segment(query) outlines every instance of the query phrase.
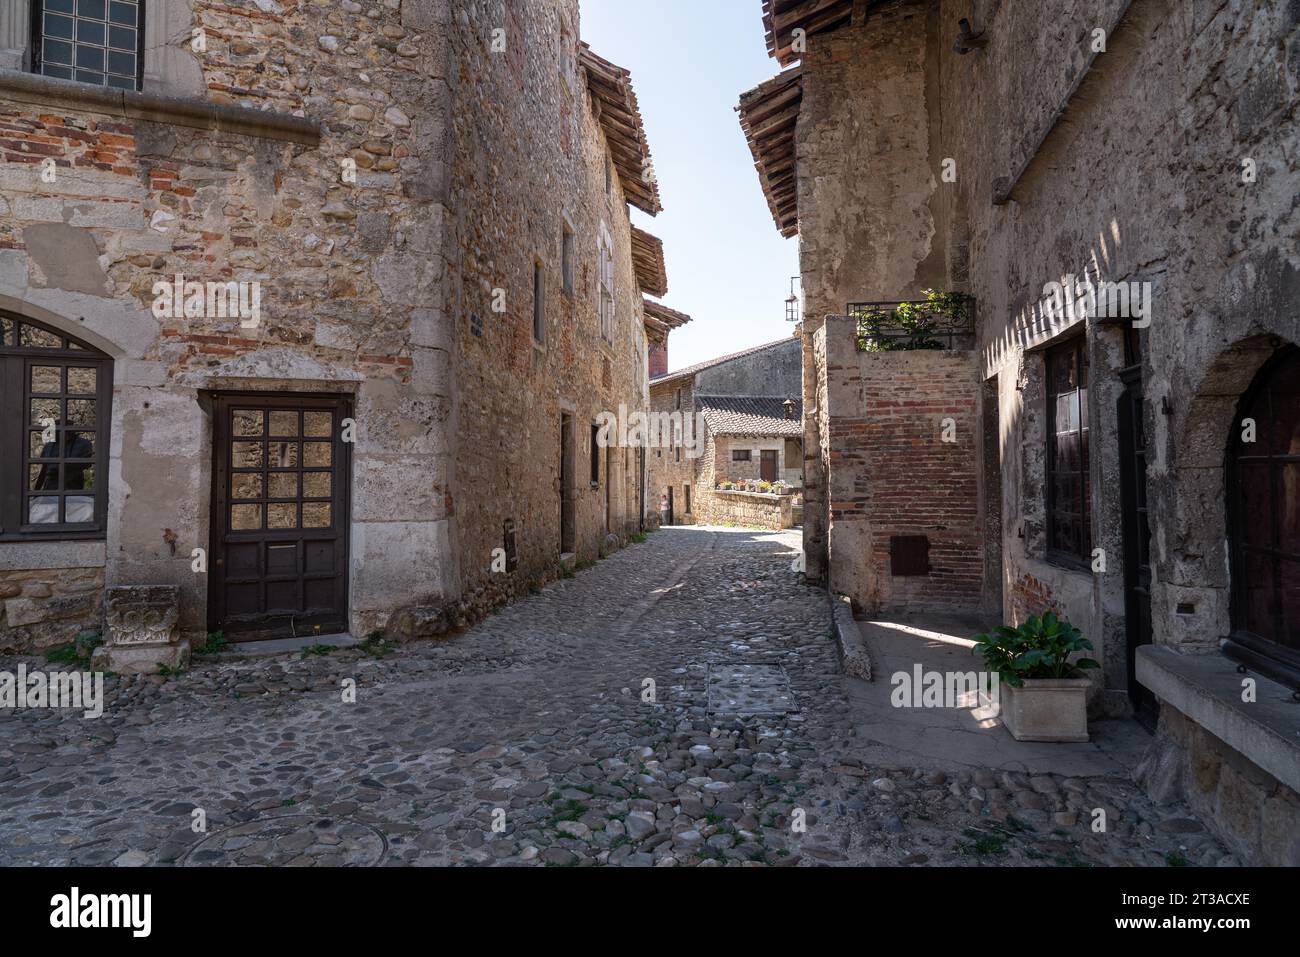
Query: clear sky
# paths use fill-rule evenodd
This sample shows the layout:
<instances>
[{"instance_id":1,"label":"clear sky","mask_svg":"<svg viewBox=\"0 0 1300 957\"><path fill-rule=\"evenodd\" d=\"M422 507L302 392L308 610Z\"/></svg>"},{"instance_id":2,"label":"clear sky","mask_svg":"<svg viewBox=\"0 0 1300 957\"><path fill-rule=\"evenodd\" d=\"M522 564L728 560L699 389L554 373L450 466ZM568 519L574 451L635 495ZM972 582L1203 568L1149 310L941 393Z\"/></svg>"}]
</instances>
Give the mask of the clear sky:
<instances>
[{"instance_id":1,"label":"clear sky","mask_svg":"<svg viewBox=\"0 0 1300 957\"><path fill-rule=\"evenodd\" d=\"M766 51L760 0L658 0L650 5L624 0L581 0L581 35L599 55L631 71L666 211L653 218L632 207L633 223L664 240L669 286L664 304L691 315L694 322L672 333L668 344L671 370L792 335L795 327L785 320L785 300L790 294L790 278L798 273L797 239L784 240L776 230L735 111L740 94L781 71Z\"/></svg>"}]
</instances>

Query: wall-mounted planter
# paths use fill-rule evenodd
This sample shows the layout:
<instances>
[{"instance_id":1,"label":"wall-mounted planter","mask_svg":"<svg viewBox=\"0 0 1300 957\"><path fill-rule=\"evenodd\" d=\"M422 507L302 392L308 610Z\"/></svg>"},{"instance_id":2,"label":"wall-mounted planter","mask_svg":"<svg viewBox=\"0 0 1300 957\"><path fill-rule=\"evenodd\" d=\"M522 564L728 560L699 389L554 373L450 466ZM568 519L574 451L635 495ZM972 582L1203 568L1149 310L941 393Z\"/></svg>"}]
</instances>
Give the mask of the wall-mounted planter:
<instances>
[{"instance_id":1,"label":"wall-mounted planter","mask_svg":"<svg viewBox=\"0 0 1300 957\"><path fill-rule=\"evenodd\" d=\"M1001 684L1001 716L1007 728L1016 740L1034 742L1087 742L1089 738L1087 723L1087 693L1091 683L1087 678L1071 679L1026 679L1022 688L1015 688L1005 682Z\"/></svg>"}]
</instances>

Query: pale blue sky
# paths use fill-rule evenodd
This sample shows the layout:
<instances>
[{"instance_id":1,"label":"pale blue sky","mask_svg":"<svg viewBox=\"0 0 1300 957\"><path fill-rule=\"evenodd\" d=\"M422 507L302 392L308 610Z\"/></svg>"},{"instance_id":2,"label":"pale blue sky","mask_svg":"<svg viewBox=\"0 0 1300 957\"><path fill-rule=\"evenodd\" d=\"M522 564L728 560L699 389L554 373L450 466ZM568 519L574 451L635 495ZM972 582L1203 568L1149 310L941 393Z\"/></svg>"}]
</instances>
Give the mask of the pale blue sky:
<instances>
[{"instance_id":1,"label":"pale blue sky","mask_svg":"<svg viewBox=\"0 0 1300 957\"><path fill-rule=\"evenodd\" d=\"M783 240L772 221L735 109L740 94L779 72L778 63L766 54L760 0L661 0L649 5L625 0L581 0L582 36L598 54L631 71L666 211L652 218L633 208L633 223L664 240L670 290L663 303L691 315L694 321L671 335L668 353L672 370L791 335L794 327L783 318L791 277L797 274L797 239Z\"/></svg>"}]
</instances>

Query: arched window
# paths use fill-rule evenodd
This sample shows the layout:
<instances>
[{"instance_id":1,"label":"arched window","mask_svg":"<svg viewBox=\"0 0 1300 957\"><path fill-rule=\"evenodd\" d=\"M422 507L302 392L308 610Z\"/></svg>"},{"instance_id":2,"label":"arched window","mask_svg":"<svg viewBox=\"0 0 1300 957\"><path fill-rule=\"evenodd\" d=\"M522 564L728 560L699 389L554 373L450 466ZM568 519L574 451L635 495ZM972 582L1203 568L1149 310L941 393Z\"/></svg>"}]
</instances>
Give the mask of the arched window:
<instances>
[{"instance_id":1,"label":"arched window","mask_svg":"<svg viewBox=\"0 0 1300 957\"><path fill-rule=\"evenodd\" d=\"M112 389L112 360L66 334L26 318L0 310L0 541L91 539L104 537L107 504L107 457Z\"/></svg>"},{"instance_id":2,"label":"arched window","mask_svg":"<svg viewBox=\"0 0 1300 957\"><path fill-rule=\"evenodd\" d=\"M1229 517L1232 540L1232 609L1233 633L1225 649L1230 656L1296 688L1300 688L1300 350L1292 346L1276 355L1262 370L1241 404L1231 440L1229 471Z\"/></svg>"}]
</instances>

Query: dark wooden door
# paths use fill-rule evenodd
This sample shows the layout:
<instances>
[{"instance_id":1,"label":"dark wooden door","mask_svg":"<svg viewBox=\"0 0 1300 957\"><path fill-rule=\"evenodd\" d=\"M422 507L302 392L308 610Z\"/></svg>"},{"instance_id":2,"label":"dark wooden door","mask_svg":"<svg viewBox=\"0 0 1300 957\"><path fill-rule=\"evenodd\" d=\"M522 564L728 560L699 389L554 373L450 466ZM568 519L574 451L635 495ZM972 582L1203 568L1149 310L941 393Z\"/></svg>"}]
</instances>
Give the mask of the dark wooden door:
<instances>
[{"instance_id":1,"label":"dark wooden door","mask_svg":"<svg viewBox=\"0 0 1300 957\"><path fill-rule=\"evenodd\" d=\"M1121 496L1129 694L1140 719L1154 717L1156 706L1155 696L1136 680L1136 653L1138 648L1152 641L1150 533L1147 505L1147 467L1143 388L1141 367L1124 371L1125 391L1120 399L1119 423L1122 491Z\"/></svg>"},{"instance_id":2,"label":"dark wooden door","mask_svg":"<svg viewBox=\"0 0 1300 957\"><path fill-rule=\"evenodd\" d=\"M350 443L344 442L344 422L351 414L347 397L293 395L221 394L214 401L214 474L209 611L210 628L224 632L228 640L259 640L346 632L348 611L348 540L350 497Z\"/></svg>"},{"instance_id":3,"label":"dark wooden door","mask_svg":"<svg viewBox=\"0 0 1300 957\"><path fill-rule=\"evenodd\" d=\"M761 453L761 480L774 483L777 479L778 453L776 450L763 450Z\"/></svg>"}]
</instances>

